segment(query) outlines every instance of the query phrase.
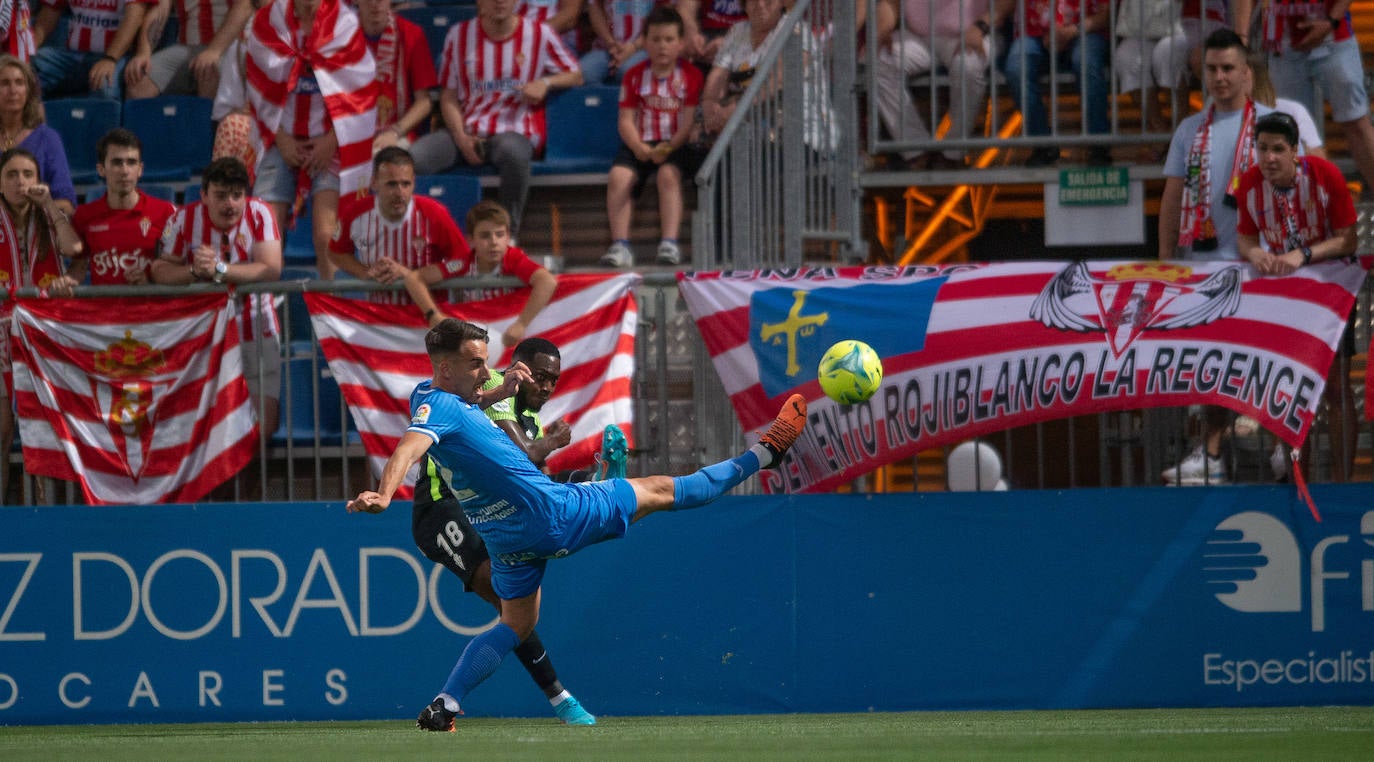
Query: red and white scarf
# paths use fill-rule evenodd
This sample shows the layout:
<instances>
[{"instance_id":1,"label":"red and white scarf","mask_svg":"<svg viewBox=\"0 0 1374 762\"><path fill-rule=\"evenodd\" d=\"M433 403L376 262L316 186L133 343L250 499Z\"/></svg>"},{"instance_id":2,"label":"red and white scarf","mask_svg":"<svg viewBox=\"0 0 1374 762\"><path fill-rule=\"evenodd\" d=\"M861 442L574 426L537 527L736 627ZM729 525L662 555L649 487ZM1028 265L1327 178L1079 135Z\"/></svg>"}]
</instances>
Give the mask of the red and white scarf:
<instances>
[{"instance_id":1,"label":"red and white scarf","mask_svg":"<svg viewBox=\"0 0 1374 762\"><path fill-rule=\"evenodd\" d=\"M370 180L371 147L376 128L376 63L367 48L357 15L338 0L322 0L310 28L303 38L292 0L276 0L255 15L250 29L245 70L248 102L256 120L259 161L272 144L283 117L285 104L307 67L314 75L338 143L340 194L365 194ZM298 197L302 183L298 182Z\"/></svg>"},{"instance_id":2,"label":"red and white scarf","mask_svg":"<svg viewBox=\"0 0 1374 762\"><path fill-rule=\"evenodd\" d=\"M403 55L399 48L400 36L395 15L392 13L376 44L374 52L377 80L380 85L377 120L377 128L381 129L396 123L411 105L410 91L405 69L402 65ZM389 104L382 102L387 99L391 100Z\"/></svg>"},{"instance_id":3,"label":"red and white scarf","mask_svg":"<svg viewBox=\"0 0 1374 762\"><path fill-rule=\"evenodd\" d=\"M1296 26L1299 21L1307 19L1321 19L1331 16L1326 0L1271 0L1266 4L1263 15L1262 44L1265 51L1272 53L1281 53L1285 46L1285 36L1290 43L1307 33ZM1351 31L1349 23L1343 23L1332 35L1332 40L1343 40L1350 36Z\"/></svg>"},{"instance_id":4,"label":"red and white scarf","mask_svg":"<svg viewBox=\"0 0 1374 762\"><path fill-rule=\"evenodd\" d=\"M1260 220L1260 231L1269 251L1280 254L1297 249L1304 245L1313 245L1332 236L1326 199L1319 184L1307 167L1305 159L1299 158L1297 170L1290 187L1281 189L1266 180L1262 185Z\"/></svg>"},{"instance_id":5,"label":"red and white scarf","mask_svg":"<svg viewBox=\"0 0 1374 762\"><path fill-rule=\"evenodd\" d=\"M1211 208L1211 134L1216 108L1213 104L1208 109L1193 138L1186 164L1178 246L1188 247L1197 241L1217 238ZM1255 107L1253 101L1247 98L1232 163L1232 173L1228 184L1227 195L1233 198L1239 186L1239 178L1255 162L1254 135Z\"/></svg>"},{"instance_id":6,"label":"red and white scarf","mask_svg":"<svg viewBox=\"0 0 1374 762\"><path fill-rule=\"evenodd\" d=\"M35 41L32 28L29 3L22 0L0 0L0 40L4 40L3 51L23 61L28 61L33 57L35 50Z\"/></svg>"}]
</instances>

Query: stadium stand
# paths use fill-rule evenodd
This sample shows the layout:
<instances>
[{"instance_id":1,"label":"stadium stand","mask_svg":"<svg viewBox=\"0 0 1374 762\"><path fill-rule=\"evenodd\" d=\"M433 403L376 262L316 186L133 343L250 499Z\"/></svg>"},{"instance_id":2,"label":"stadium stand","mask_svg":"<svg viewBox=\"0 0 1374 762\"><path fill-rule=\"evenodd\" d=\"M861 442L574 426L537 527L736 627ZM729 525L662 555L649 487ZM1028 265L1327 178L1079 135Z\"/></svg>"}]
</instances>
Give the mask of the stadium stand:
<instances>
[{"instance_id":1,"label":"stadium stand","mask_svg":"<svg viewBox=\"0 0 1374 762\"><path fill-rule=\"evenodd\" d=\"M121 105L119 101L91 98L70 98L44 102L46 122L61 136L70 167L73 183L77 186L88 185L98 182L96 144L100 137L113 128L121 125Z\"/></svg>"},{"instance_id":2,"label":"stadium stand","mask_svg":"<svg viewBox=\"0 0 1374 762\"><path fill-rule=\"evenodd\" d=\"M434 198L444 204L460 227L466 229L465 219L469 209L482 199L480 180L473 176L467 175L442 174L417 176L415 189L416 193Z\"/></svg>"},{"instance_id":3,"label":"stadium stand","mask_svg":"<svg viewBox=\"0 0 1374 762\"><path fill-rule=\"evenodd\" d=\"M398 15L418 25L424 30L429 47L438 68L446 36L453 26L476 16L476 5L454 4L432 4L424 6L416 6L397 10Z\"/></svg>"},{"instance_id":4,"label":"stadium stand","mask_svg":"<svg viewBox=\"0 0 1374 762\"><path fill-rule=\"evenodd\" d=\"M341 393L337 382L322 359L307 355L284 358L283 363L281 403L283 407L280 425L270 441L274 447L286 445L288 441L296 445L313 445L317 429L321 445L336 447L344 444L344 417L341 407Z\"/></svg>"},{"instance_id":5,"label":"stadium stand","mask_svg":"<svg viewBox=\"0 0 1374 762\"><path fill-rule=\"evenodd\" d=\"M168 95L145 99L127 101L123 110L122 125L134 132L144 144L144 181L187 181L208 163L212 152L214 133L211 118L212 100L193 96Z\"/></svg>"},{"instance_id":6,"label":"stadium stand","mask_svg":"<svg viewBox=\"0 0 1374 762\"><path fill-rule=\"evenodd\" d=\"M617 86L586 85L554 94L549 100L547 118L550 129L544 159L533 165L533 175L546 177L596 173L598 181L608 171L619 149L620 143L617 127L619 90ZM587 180L568 178L568 184L581 184Z\"/></svg>"}]
</instances>

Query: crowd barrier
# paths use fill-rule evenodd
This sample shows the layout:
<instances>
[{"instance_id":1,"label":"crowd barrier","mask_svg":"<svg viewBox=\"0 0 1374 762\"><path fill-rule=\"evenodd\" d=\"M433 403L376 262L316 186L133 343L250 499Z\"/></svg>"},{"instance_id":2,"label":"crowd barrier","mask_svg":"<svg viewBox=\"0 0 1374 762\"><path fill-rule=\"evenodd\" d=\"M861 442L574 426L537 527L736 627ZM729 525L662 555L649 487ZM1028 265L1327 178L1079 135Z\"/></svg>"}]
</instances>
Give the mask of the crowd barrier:
<instances>
[{"instance_id":1,"label":"crowd barrier","mask_svg":"<svg viewBox=\"0 0 1374 762\"><path fill-rule=\"evenodd\" d=\"M1316 524L1288 487L864 496L732 497L694 511L656 516L630 527L628 536L549 563L539 631L563 682L592 712L604 716L805 712L1371 704L1374 698L1374 486L1314 486L1324 521ZM6 509L0 541L0 725L105 723L385 719L407 724L433 698L470 636L493 624L494 611L412 547L407 503L378 516L345 513L342 501L291 503ZM468 717L513 716L553 719L548 704L515 659L510 659L463 703Z\"/></svg>"}]
</instances>

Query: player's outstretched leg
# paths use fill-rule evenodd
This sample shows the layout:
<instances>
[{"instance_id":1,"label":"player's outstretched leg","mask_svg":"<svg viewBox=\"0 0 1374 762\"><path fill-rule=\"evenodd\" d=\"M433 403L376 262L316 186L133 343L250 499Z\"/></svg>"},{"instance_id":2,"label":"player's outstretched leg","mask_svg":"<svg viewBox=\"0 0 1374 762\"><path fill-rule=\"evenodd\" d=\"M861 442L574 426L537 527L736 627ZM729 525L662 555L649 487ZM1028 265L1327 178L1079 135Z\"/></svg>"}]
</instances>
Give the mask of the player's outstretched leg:
<instances>
[{"instance_id":1,"label":"player's outstretched leg","mask_svg":"<svg viewBox=\"0 0 1374 762\"><path fill-rule=\"evenodd\" d=\"M573 695L565 689L559 680L551 658L545 649L536 631L513 650L524 667L549 700L558 719L567 725L594 725L596 721L595 717L584 709Z\"/></svg>"},{"instance_id":2,"label":"player's outstretched leg","mask_svg":"<svg viewBox=\"0 0 1374 762\"><path fill-rule=\"evenodd\" d=\"M795 443L806 425L807 405L805 398L798 394L793 394L787 399L776 417L757 443L740 456L705 467L690 475L673 478L673 509L695 508L708 503L736 486L762 468L775 468L781 464L783 456Z\"/></svg>"}]
</instances>

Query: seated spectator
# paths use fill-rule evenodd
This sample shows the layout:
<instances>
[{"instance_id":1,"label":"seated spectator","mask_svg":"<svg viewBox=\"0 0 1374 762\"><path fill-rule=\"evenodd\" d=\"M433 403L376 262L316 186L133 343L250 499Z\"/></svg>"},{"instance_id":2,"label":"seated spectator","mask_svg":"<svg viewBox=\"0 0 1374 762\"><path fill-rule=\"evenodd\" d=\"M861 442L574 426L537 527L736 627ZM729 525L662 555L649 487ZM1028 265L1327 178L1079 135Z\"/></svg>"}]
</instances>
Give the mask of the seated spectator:
<instances>
[{"instance_id":1,"label":"seated spectator","mask_svg":"<svg viewBox=\"0 0 1374 762\"><path fill-rule=\"evenodd\" d=\"M406 148L418 134L418 130L427 124L433 109L433 98L438 88L433 56L423 30L415 24L394 14L392 10L392 0L357 0L357 10L367 45L376 63L378 86L376 132L373 144L373 152L396 145Z\"/></svg>"},{"instance_id":2,"label":"seated spectator","mask_svg":"<svg viewBox=\"0 0 1374 762\"><path fill-rule=\"evenodd\" d=\"M571 51L580 48L578 43L579 27L583 18L585 0L519 0L516 11L517 15L539 23L547 24L562 40Z\"/></svg>"},{"instance_id":3,"label":"seated spectator","mask_svg":"<svg viewBox=\"0 0 1374 762\"><path fill-rule=\"evenodd\" d=\"M0 55L0 130L0 151L21 146L35 157L39 166L39 178L65 213L70 214L75 209L76 194L64 148L60 135L44 123L39 84L33 71L28 64L11 55Z\"/></svg>"},{"instance_id":4,"label":"seated spectator","mask_svg":"<svg viewBox=\"0 0 1374 762\"><path fill-rule=\"evenodd\" d=\"M1024 122L1022 131L1025 136L1049 136L1051 129L1044 99L1043 75L1051 71L1068 72L1075 78L1087 114L1086 133L1106 135L1110 130L1108 111L1108 69L1110 45L1107 26L1110 3L1105 0L1026 0L1023 21L1018 11L1015 32L1003 68L1009 87L1016 95ZM1042 146L1033 150L1026 167L1052 166L1059 158L1058 146ZM1088 149L1087 164L1098 166L1112 163L1107 145L1098 145ZM1057 63L1056 69L1050 66L1052 60Z\"/></svg>"},{"instance_id":5,"label":"seated spectator","mask_svg":"<svg viewBox=\"0 0 1374 762\"><path fill-rule=\"evenodd\" d=\"M931 142L932 134L915 105L907 81L912 75L927 74L942 66L950 78L949 94L950 136L967 139L980 133L980 118L986 103L993 31L1014 7L1014 0L997 0L995 10L989 0L972 0L932 4L931 0L901 0L902 25L893 34L891 43L877 53L876 92L879 115L885 128L897 140L904 142ZM922 156L913 151L903 155L908 163L915 161L927 168L944 168L964 165L964 150L952 149Z\"/></svg>"},{"instance_id":6,"label":"seated spectator","mask_svg":"<svg viewBox=\"0 0 1374 762\"><path fill-rule=\"evenodd\" d=\"M525 282L531 288L526 304L518 317L502 334L503 347L514 347L523 339L530 324L548 304L557 286L556 277L545 268L532 261L523 251L512 244L509 230L510 216L497 202L485 200L473 206L467 216L466 222L473 245L471 257L458 258L412 270L394 262L389 264L393 278L404 280L410 294L429 322L439 311L427 287L449 278L513 276ZM515 290L507 287L465 289L462 294L465 301L476 301L500 296Z\"/></svg>"},{"instance_id":7,"label":"seated spectator","mask_svg":"<svg viewBox=\"0 0 1374 762\"><path fill-rule=\"evenodd\" d=\"M492 165L500 172L499 200L510 215L511 236L516 236L528 194L531 161L543 150L546 140L545 106L548 95L554 90L578 86L583 80L575 58L549 27L515 15L507 0L478 0L478 17L455 26L447 36L441 58L440 107L445 129L420 138L412 147L418 174L433 174L446 171L460 161L467 166Z\"/></svg>"},{"instance_id":8,"label":"seated spectator","mask_svg":"<svg viewBox=\"0 0 1374 762\"><path fill-rule=\"evenodd\" d=\"M112 2L97 0L43 0L34 25L36 52L31 62L41 84L44 97L87 96L121 100L124 80L135 81L147 75L152 49L141 32L145 16L156 0L119 0ZM44 47L44 42L57 26L63 10L70 7L72 13L67 26L67 39Z\"/></svg>"},{"instance_id":9,"label":"seated spectator","mask_svg":"<svg viewBox=\"0 0 1374 762\"><path fill-rule=\"evenodd\" d=\"M0 4L0 54L12 55L22 61L30 61L36 49L32 24L30 3L13 1L7 10Z\"/></svg>"},{"instance_id":10,"label":"seated spectator","mask_svg":"<svg viewBox=\"0 0 1374 762\"><path fill-rule=\"evenodd\" d=\"M1171 126L1161 113L1160 97L1164 90L1176 86L1181 80L1187 64L1186 51L1174 49L1174 40L1184 35L1174 0L1122 0L1116 18L1115 34L1119 40L1113 57L1120 90L1141 108L1146 131L1156 133L1170 131Z\"/></svg>"},{"instance_id":11,"label":"seated spectator","mask_svg":"<svg viewBox=\"0 0 1374 762\"><path fill-rule=\"evenodd\" d=\"M201 198L177 211L163 232L158 255L151 268L152 280L160 284L185 284L207 282L234 284L277 281L282 271L282 241L271 209L264 201L249 196L248 170L237 158L224 158L211 161L202 175ZM261 410L260 433L265 440L276 430L279 419L281 347L280 330L271 293L253 293L232 300L231 309L240 327L244 375L256 409Z\"/></svg>"},{"instance_id":12,"label":"seated spectator","mask_svg":"<svg viewBox=\"0 0 1374 762\"><path fill-rule=\"evenodd\" d=\"M365 192L369 180L371 149L376 130L376 67L355 12L339 0L275 0L256 14L248 32L246 61L247 99L265 146L256 171L255 194L270 205L282 229L307 202L311 204L312 237L320 279L331 280L335 270L327 248L338 222L339 196Z\"/></svg>"},{"instance_id":13,"label":"seated spectator","mask_svg":"<svg viewBox=\"0 0 1374 762\"><path fill-rule=\"evenodd\" d=\"M166 94L191 95L213 99L216 95L224 55L242 34L255 9L254 0L189 0L173 4L177 12L177 36L175 43L157 50L154 39L161 24L160 13L149 13L142 32L154 47L147 75L129 81L127 94L130 99L148 98Z\"/></svg>"},{"instance_id":14,"label":"seated spectator","mask_svg":"<svg viewBox=\"0 0 1374 762\"><path fill-rule=\"evenodd\" d=\"M660 264L679 265L682 259L677 240L683 215L683 179L693 175L702 158L688 145L703 84L701 71L681 56L684 46L682 17L672 8L660 5L651 11L645 21L645 40L649 58L627 70L621 89L618 124L622 145L608 176L607 206L613 244L601 260L601 264L624 268L634 264L628 241L634 201L650 177L657 174L661 237L656 259Z\"/></svg>"},{"instance_id":15,"label":"seated spectator","mask_svg":"<svg viewBox=\"0 0 1374 762\"><path fill-rule=\"evenodd\" d=\"M586 9L589 24L595 36L590 50L580 57L579 63L585 83L600 84L619 81L624 73L647 57L642 36L645 18L655 6L654 0L591 0Z\"/></svg>"},{"instance_id":16,"label":"seated spectator","mask_svg":"<svg viewBox=\"0 0 1374 762\"><path fill-rule=\"evenodd\" d=\"M141 142L135 134L125 128L115 128L97 142L97 170L106 185L103 197L79 206L73 218L74 225L83 242L83 256L72 261L71 276L81 283L89 272L91 285L142 285L150 282L150 271L164 227L176 210L174 204L139 191L138 185L143 169Z\"/></svg>"},{"instance_id":17,"label":"seated spectator","mask_svg":"<svg viewBox=\"0 0 1374 762\"><path fill-rule=\"evenodd\" d=\"M392 146L380 150L373 160L372 196L346 207L338 230L330 242L330 254L338 268L359 279L390 283L394 277L392 265L399 264L410 270L450 260L470 260L471 249L444 205L428 197L415 195L415 170L412 156L402 148ZM410 300L400 291L371 291L369 297L374 302L404 304Z\"/></svg>"},{"instance_id":18,"label":"seated spectator","mask_svg":"<svg viewBox=\"0 0 1374 762\"><path fill-rule=\"evenodd\" d=\"M714 62L719 52L725 36L733 26L746 20L745 3L741 0L678 0L677 8L684 21L686 54L690 59L708 69Z\"/></svg>"},{"instance_id":19,"label":"seated spectator","mask_svg":"<svg viewBox=\"0 0 1374 762\"><path fill-rule=\"evenodd\" d=\"M726 35L703 87L702 108L705 132L712 135L718 134L732 115L739 98L747 88L771 39L784 28L780 23L784 14L783 0L751 0L746 6L746 20L733 26ZM815 37L808 32L802 40L808 71L803 77L803 140L813 151L826 152L833 150L837 140L837 123L831 108L825 75L815 69L817 58L814 54L818 47Z\"/></svg>"},{"instance_id":20,"label":"seated spectator","mask_svg":"<svg viewBox=\"0 0 1374 762\"><path fill-rule=\"evenodd\" d=\"M53 296L70 295L77 282L64 273L63 258L81 254L81 243L67 215L52 196L47 185L41 182L37 158L23 147L12 147L0 154L0 288L10 291L19 288L44 288ZM11 299L0 300L0 368L3 372L2 398L0 402L0 452L6 455L0 459L0 503L4 502L10 482L10 454L15 430L10 342L11 318L15 302Z\"/></svg>"}]
</instances>

